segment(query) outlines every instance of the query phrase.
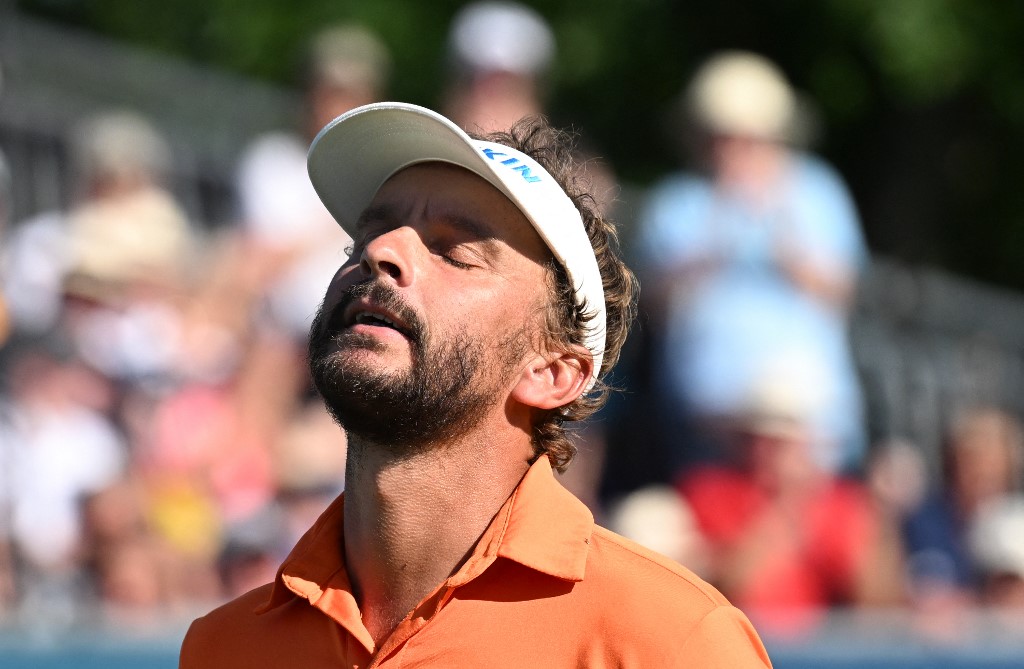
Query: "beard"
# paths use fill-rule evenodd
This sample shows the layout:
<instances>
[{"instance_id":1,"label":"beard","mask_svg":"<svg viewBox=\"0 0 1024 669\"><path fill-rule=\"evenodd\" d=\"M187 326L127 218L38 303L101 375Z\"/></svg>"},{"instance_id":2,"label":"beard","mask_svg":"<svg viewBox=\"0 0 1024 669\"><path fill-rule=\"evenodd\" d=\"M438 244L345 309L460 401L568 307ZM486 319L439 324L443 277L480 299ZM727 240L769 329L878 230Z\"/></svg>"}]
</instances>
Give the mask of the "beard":
<instances>
[{"instance_id":1,"label":"beard","mask_svg":"<svg viewBox=\"0 0 1024 669\"><path fill-rule=\"evenodd\" d=\"M314 384L333 418L351 436L389 448L395 455L406 456L426 451L474 427L482 418L486 410L500 400L500 390L507 382L515 364L525 352L525 337L521 331L499 342L497 373L487 374L487 345L462 331L435 343L417 313L406 305L394 288L379 282L356 284L348 289L334 308L326 315L322 304L314 319L309 340L309 367ZM351 358L350 353L359 349L381 352L387 347L372 336L347 330L342 318L347 306L363 296L399 317L405 324L411 350L411 366L406 372L383 371Z\"/></svg>"}]
</instances>

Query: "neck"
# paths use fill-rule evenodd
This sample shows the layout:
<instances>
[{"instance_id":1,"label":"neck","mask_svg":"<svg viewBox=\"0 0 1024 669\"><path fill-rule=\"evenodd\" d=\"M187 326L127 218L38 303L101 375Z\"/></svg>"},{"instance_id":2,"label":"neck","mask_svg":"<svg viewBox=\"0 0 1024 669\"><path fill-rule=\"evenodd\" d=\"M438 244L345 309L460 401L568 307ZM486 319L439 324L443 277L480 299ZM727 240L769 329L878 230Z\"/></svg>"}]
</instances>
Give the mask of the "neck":
<instances>
[{"instance_id":1,"label":"neck","mask_svg":"<svg viewBox=\"0 0 1024 669\"><path fill-rule=\"evenodd\" d=\"M396 455L393 449L350 436L344 509L345 558L353 589L363 615L364 625L379 645L415 606L461 566L492 519L525 474L532 451L528 440L486 439L478 434L478 439L440 445L413 455Z\"/></svg>"}]
</instances>

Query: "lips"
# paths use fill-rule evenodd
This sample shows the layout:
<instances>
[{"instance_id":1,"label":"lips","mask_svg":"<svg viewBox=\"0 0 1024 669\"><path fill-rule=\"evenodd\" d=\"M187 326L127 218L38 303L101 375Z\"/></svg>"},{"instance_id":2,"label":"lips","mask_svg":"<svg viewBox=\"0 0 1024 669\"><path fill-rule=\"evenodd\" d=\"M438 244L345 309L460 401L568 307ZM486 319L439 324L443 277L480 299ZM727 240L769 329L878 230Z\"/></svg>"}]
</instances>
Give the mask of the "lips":
<instances>
[{"instance_id":1,"label":"lips","mask_svg":"<svg viewBox=\"0 0 1024 669\"><path fill-rule=\"evenodd\" d=\"M349 305L344 310L343 322L345 327L350 327L361 324L392 329L409 338L413 338L413 330L404 322L401 317L379 306L360 301Z\"/></svg>"},{"instance_id":2,"label":"lips","mask_svg":"<svg viewBox=\"0 0 1024 669\"><path fill-rule=\"evenodd\" d=\"M422 339L424 332L423 324L415 310L408 306L395 288L379 281L356 284L347 288L332 311L326 325L326 332L338 334L349 332L356 326L366 326L386 328L393 330L412 342L417 343Z\"/></svg>"}]
</instances>

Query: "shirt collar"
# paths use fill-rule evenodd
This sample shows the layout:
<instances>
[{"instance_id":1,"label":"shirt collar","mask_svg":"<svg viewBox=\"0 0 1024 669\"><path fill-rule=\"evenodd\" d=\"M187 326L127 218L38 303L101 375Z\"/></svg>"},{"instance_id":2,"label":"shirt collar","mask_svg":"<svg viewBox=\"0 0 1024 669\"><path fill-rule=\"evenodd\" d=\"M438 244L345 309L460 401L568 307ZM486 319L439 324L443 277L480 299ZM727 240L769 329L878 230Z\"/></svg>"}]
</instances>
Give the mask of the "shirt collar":
<instances>
[{"instance_id":1,"label":"shirt collar","mask_svg":"<svg viewBox=\"0 0 1024 669\"><path fill-rule=\"evenodd\" d=\"M546 456L542 456L530 467L520 483L492 520L467 561L448 581L448 586L457 587L469 582L481 573L499 556L550 576L575 582L583 580L594 520L588 508L557 481ZM342 494L329 506L313 526L300 540L279 569L269 600L258 609L257 613L266 612L288 601L295 595L308 599L312 605L326 595L358 617L358 607L353 596L344 561L343 498Z\"/></svg>"},{"instance_id":2,"label":"shirt collar","mask_svg":"<svg viewBox=\"0 0 1024 669\"><path fill-rule=\"evenodd\" d=\"M594 519L588 508L556 480L546 455L532 465L515 491L503 507L482 538L481 545L489 539L488 534L498 531L498 521L503 520L503 531L498 538L497 555L549 575L568 581L583 581L590 539L594 526Z\"/></svg>"},{"instance_id":3,"label":"shirt collar","mask_svg":"<svg viewBox=\"0 0 1024 669\"><path fill-rule=\"evenodd\" d=\"M256 613L262 613L282 604L296 595L309 599L312 604L321 596L333 577L343 577L345 585L349 585L344 563L343 524L344 495L342 494L332 502L308 531L302 536L278 570L270 598ZM352 592L350 587L345 589Z\"/></svg>"}]
</instances>

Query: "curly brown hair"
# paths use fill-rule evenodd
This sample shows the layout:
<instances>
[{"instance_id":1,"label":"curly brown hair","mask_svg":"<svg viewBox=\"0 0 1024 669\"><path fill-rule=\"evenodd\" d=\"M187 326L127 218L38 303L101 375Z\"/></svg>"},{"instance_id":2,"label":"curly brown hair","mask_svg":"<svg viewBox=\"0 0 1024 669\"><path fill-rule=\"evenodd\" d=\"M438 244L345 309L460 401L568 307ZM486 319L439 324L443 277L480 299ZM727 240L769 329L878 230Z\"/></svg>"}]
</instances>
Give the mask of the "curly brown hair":
<instances>
[{"instance_id":1,"label":"curly brown hair","mask_svg":"<svg viewBox=\"0 0 1024 669\"><path fill-rule=\"evenodd\" d=\"M606 312L606 339L602 366L595 374L597 381L593 387L571 403L546 412L533 428L533 443L536 457L547 454L554 468L561 472L567 468L577 450L563 424L585 420L604 405L612 388L606 383L607 374L616 364L636 312L638 281L620 256L617 232L614 223L603 215L589 189L591 185L586 175L586 165L577 159L573 134L551 127L543 117L530 117L520 120L507 131L474 136L480 139L511 147L529 156L546 169L566 193L580 213L596 257L603 282ZM587 314L587 305L578 305L564 268L552 258L549 264L548 279L552 297L546 316L547 342L553 347L583 344L591 314Z\"/></svg>"}]
</instances>

